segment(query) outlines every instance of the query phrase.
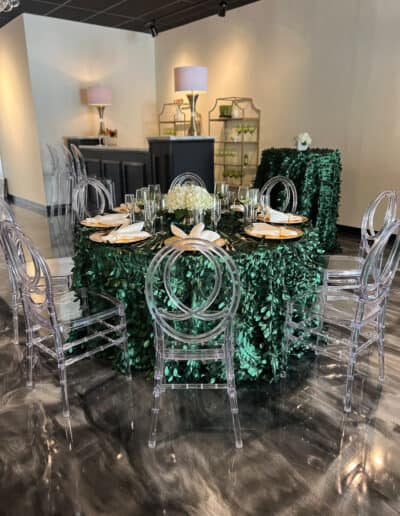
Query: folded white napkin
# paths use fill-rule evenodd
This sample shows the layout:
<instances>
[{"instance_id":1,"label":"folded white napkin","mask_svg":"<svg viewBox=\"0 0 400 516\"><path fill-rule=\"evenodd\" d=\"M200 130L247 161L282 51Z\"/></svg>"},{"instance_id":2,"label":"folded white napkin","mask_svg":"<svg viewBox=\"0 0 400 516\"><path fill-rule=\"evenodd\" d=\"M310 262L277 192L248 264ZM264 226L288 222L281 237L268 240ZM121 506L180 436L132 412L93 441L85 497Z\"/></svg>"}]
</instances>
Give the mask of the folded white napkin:
<instances>
[{"instance_id":1,"label":"folded white napkin","mask_svg":"<svg viewBox=\"0 0 400 516\"><path fill-rule=\"evenodd\" d=\"M184 239L189 238L197 238L213 242L220 239L220 235L216 232L204 229L205 227L203 223L199 223L193 227L189 234L186 233L177 226L175 224L171 224L171 231L174 236Z\"/></svg>"},{"instance_id":2,"label":"folded white napkin","mask_svg":"<svg viewBox=\"0 0 400 516\"><path fill-rule=\"evenodd\" d=\"M124 239L139 238L144 238L142 239L149 238L151 235L147 232L142 230L144 225L143 221L135 224L128 225L113 231L103 237L103 241L112 243L120 241Z\"/></svg>"},{"instance_id":3,"label":"folded white napkin","mask_svg":"<svg viewBox=\"0 0 400 516\"><path fill-rule=\"evenodd\" d=\"M297 236L297 231L286 228L283 228L278 226L274 226L264 223L255 223L250 226L246 229L249 233L253 233L258 235L269 236L277 236L275 237L284 236Z\"/></svg>"},{"instance_id":4,"label":"folded white napkin","mask_svg":"<svg viewBox=\"0 0 400 516\"><path fill-rule=\"evenodd\" d=\"M239 212L243 213L245 209L243 205L241 204L234 204L230 206L230 209L233 211Z\"/></svg>"},{"instance_id":5,"label":"folded white napkin","mask_svg":"<svg viewBox=\"0 0 400 516\"><path fill-rule=\"evenodd\" d=\"M121 221L121 223L125 222L125 220L129 215L130 214L126 214L116 213L118 214L113 214L99 215L85 219L86 222L90 222L97 223L95 222L108 223L112 223Z\"/></svg>"},{"instance_id":6,"label":"folded white napkin","mask_svg":"<svg viewBox=\"0 0 400 516\"><path fill-rule=\"evenodd\" d=\"M269 208L267 209L267 213L270 222L283 223L290 222L288 221L294 222L297 220L301 221L303 219L297 215L289 213L284 213L277 210L271 209L273 208Z\"/></svg>"}]
</instances>

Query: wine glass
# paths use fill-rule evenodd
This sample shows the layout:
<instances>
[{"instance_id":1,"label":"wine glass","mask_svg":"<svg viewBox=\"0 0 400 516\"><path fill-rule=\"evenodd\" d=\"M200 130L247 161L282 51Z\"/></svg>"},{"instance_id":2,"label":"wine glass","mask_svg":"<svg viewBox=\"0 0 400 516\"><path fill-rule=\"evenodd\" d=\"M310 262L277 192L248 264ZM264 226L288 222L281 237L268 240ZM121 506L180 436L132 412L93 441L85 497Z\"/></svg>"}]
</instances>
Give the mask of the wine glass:
<instances>
[{"instance_id":1,"label":"wine glass","mask_svg":"<svg viewBox=\"0 0 400 516\"><path fill-rule=\"evenodd\" d=\"M144 206L145 220L147 227L149 224L151 232L154 233L155 231L155 221L157 213L156 201L147 199L145 202Z\"/></svg>"},{"instance_id":2,"label":"wine glass","mask_svg":"<svg viewBox=\"0 0 400 516\"><path fill-rule=\"evenodd\" d=\"M130 220L132 224L135 220L135 195L133 194L125 194L125 204L129 212Z\"/></svg>"},{"instance_id":3,"label":"wine glass","mask_svg":"<svg viewBox=\"0 0 400 516\"><path fill-rule=\"evenodd\" d=\"M238 189L238 199L240 203L240 204L244 206L244 214L243 218L244 222L247 222L249 217L249 213L250 195L249 188L244 186L240 186Z\"/></svg>"},{"instance_id":4,"label":"wine glass","mask_svg":"<svg viewBox=\"0 0 400 516\"><path fill-rule=\"evenodd\" d=\"M216 182L214 186L214 191L215 195L217 195L221 201L221 206L222 210L226 210L228 201L229 186L227 183L221 182Z\"/></svg>"},{"instance_id":5,"label":"wine glass","mask_svg":"<svg viewBox=\"0 0 400 516\"><path fill-rule=\"evenodd\" d=\"M211 220L213 224L213 229L215 229L216 230L221 217L221 199L217 196L219 195L214 195L213 202L211 209Z\"/></svg>"},{"instance_id":6,"label":"wine glass","mask_svg":"<svg viewBox=\"0 0 400 516\"><path fill-rule=\"evenodd\" d=\"M268 204L267 200L268 198L266 194L260 196L260 202L263 220L265 223L268 213Z\"/></svg>"},{"instance_id":7,"label":"wine glass","mask_svg":"<svg viewBox=\"0 0 400 516\"><path fill-rule=\"evenodd\" d=\"M259 199L259 189L257 188L252 188L250 189L249 190L249 197L250 211L251 209L250 215L252 222L255 222L257 217L257 210Z\"/></svg>"}]
</instances>

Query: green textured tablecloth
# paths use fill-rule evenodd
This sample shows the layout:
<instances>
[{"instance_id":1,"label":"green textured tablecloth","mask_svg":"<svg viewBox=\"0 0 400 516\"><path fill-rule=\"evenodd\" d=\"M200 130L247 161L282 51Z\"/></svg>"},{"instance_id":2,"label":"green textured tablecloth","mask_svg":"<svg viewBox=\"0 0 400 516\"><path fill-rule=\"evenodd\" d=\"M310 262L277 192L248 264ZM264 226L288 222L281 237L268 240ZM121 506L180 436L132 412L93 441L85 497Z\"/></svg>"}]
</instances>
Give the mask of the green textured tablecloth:
<instances>
[{"instance_id":1,"label":"green textured tablecloth","mask_svg":"<svg viewBox=\"0 0 400 516\"><path fill-rule=\"evenodd\" d=\"M338 214L338 206L340 194L340 186L341 162L339 150L321 149L312 149L302 152L292 148L272 148L263 151L261 162L258 168L254 186L260 188L272 177L279 175L287 176L295 183L298 194L298 213L308 216L319 233L321 246L326 251L333 251L337 246L337 232L336 225Z\"/></svg>"},{"instance_id":2,"label":"green textured tablecloth","mask_svg":"<svg viewBox=\"0 0 400 516\"><path fill-rule=\"evenodd\" d=\"M218 229L224 237L229 236L228 249L239 268L241 276L241 300L237 318L237 339L235 357L235 369L237 381L267 381L278 378L281 365L281 350L286 301L291 296L303 304L311 300L320 281L319 257L322 252L317 233L306 227L304 236L294 241L282 241L278 243L267 241L262 242L242 237L240 223L235 216L224 216ZM108 293L118 298L125 304L128 324L130 360L133 369L153 371L154 353L152 338L152 324L146 304L144 292L145 276L150 261L163 242L165 236L159 235L143 244L116 246L91 242L88 237L92 230L78 227L75 233L74 287L86 286L95 290ZM177 377L186 381L214 381L221 376L220 366L216 364L203 365L196 362L169 366L166 375L169 380L177 381ZM197 276L196 262L192 260L191 273ZM297 356L303 355L304 349L296 349L292 352ZM118 354L115 358L116 366L121 358Z\"/></svg>"}]
</instances>

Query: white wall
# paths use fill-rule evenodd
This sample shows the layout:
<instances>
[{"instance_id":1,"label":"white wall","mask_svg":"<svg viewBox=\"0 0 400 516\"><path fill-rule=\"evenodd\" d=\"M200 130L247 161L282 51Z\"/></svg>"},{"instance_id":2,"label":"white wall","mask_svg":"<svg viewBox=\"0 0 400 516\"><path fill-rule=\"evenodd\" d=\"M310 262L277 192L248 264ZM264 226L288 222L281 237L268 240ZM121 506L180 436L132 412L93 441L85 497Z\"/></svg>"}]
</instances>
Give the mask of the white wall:
<instances>
[{"instance_id":1,"label":"white wall","mask_svg":"<svg viewBox=\"0 0 400 516\"><path fill-rule=\"evenodd\" d=\"M146 34L39 16L24 14L0 30L0 151L12 194L44 204L45 200L42 169L46 175L49 170L49 158L45 147L47 143L60 143L65 136L96 135L98 130L98 117L96 109L88 107L82 94L90 84L109 85L113 90L113 105L106 110L105 118L107 127L119 130L119 146L147 147L146 136L157 134L155 67L155 47L153 38Z\"/></svg>"},{"instance_id":2,"label":"white wall","mask_svg":"<svg viewBox=\"0 0 400 516\"><path fill-rule=\"evenodd\" d=\"M400 36L400 3L396 0L263 0L228 12L226 18L211 17L159 35L156 43L157 96L159 105L173 98L173 67L180 65L206 65L209 69L209 92L200 98L198 105L205 121L215 98L219 96L252 96L262 112L261 129L261 148L291 146L295 135L305 130L311 133L314 146L337 148L341 150L344 168L340 212L340 223L359 227L365 205L380 191L387 188L399 188L400 148Z\"/></svg>"},{"instance_id":3,"label":"white wall","mask_svg":"<svg viewBox=\"0 0 400 516\"><path fill-rule=\"evenodd\" d=\"M36 120L29 71L24 30L23 18L19 16L0 30L0 155L2 162L4 174L7 179L10 193L14 195L44 205L45 199L39 141L36 126Z\"/></svg>"},{"instance_id":4,"label":"white wall","mask_svg":"<svg viewBox=\"0 0 400 516\"><path fill-rule=\"evenodd\" d=\"M142 147L146 144L145 136L156 131L155 59L153 38L145 34L64 20L24 14L27 46L35 106L41 143L53 142L67 135L96 135L98 128L98 116L95 108L89 108L81 97L80 92L93 84L109 85L113 90L113 105L106 109L106 127L119 129L119 145Z\"/></svg>"}]
</instances>

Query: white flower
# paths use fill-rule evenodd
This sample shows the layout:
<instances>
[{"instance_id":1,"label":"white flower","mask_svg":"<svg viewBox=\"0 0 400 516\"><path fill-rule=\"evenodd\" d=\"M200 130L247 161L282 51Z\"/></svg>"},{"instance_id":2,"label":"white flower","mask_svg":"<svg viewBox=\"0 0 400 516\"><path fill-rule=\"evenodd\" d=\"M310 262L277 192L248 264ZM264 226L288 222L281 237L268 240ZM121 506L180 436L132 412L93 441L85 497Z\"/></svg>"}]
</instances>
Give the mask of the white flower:
<instances>
[{"instance_id":1,"label":"white flower","mask_svg":"<svg viewBox=\"0 0 400 516\"><path fill-rule=\"evenodd\" d=\"M311 145L312 141L311 137L310 137L309 133L305 132L303 133L299 133L296 139L296 143L305 146L309 147Z\"/></svg>"},{"instance_id":2,"label":"white flower","mask_svg":"<svg viewBox=\"0 0 400 516\"><path fill-rule=\"evenodd\" d=\"M178 185L172 190L168 192L166 200L166 206L168 211L172 212L176 210L183 209L191 210L196 209L202 209L206 210L211 208L213 204L213 197L203 188L197 185L188 184L182 186Z\"/></svg>"}]
</instances>

